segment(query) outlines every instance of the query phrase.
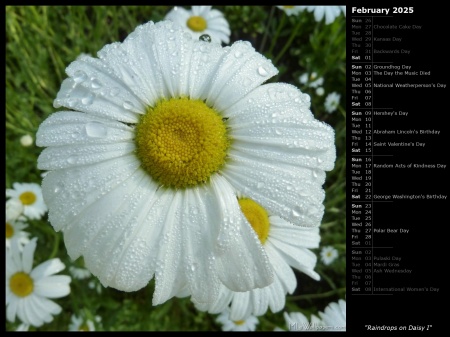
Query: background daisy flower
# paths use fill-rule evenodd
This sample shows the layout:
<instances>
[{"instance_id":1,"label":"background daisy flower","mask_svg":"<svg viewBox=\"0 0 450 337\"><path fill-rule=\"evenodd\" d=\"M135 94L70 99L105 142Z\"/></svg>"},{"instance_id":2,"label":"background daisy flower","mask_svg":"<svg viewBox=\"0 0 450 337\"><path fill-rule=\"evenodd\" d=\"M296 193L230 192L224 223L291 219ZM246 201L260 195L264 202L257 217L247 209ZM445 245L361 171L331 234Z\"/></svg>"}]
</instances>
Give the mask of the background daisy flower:
<instances>
[{"instance_id":1,"label":"background daisy flower","mask_svg":"<svg viewBox=\"0 0 450 337\"><path fill-rule=\"evenodd\" d=\"M310 331L323 330L321 329L324 325L321 319L314 315L311 315L311 320L309 320L303 313L299 312L293 312L289 313L285 312L283 313L288 331Z\"/></svg>"},{"instance_id":2,"label":"background daisy flower","mask_svg":"<svg viewBox=\"0 0 450 337\"><path fill-rule=\"evenodd\" d=\"M29 233L22 230L28 227L28 225L18 220L10 220L6 219L6 247L10 249L12 241L17 241L19 250L21 251L24 245L29 242Z\"/></svg>"},{"instance_id":3,"label":"background daisy flower","mask_svg":"<svg viewBox=\"0 0 450 337\"><path fill-rule=\"evenodd\" d=\"M287 222L277 216L269 216L266 210L252 200L240 197L239 201L241 209L257 234L266 252L274 270L274 283L264 288L256 289L246 292L233 292L222 285L217 301L208 307L197 306L198 309L212 313L218 313L223 311L230 305L230 320L241 320L250 315L260 316L265 314L270 306L271 312L278 312L284 308L287 293L292 294L297 285L297 280L291 266L317 280L321 278L314 270L317 260L316 255L308 248L318 248L320 240L319 228L300 227Z\"/></svg>"},{"instance_id":4,"label":"background daisy flower","mask_svg":"<svg viewBox=\"0 0 450 337\"><path fill-rule=\"evenodd\" d=\"M206 34L210 36L212 41L210 42L223 43L228 44L230 35L231 34L228 22L225 18L222 12L216 9L212 9L211 6L192 6L191 10L187 10L182 7L175 7L166 15L165 19L170 20L179 25L193 36L194 39L198 39L201 35Z\"/></svg>"},{"instance_id":5,"label":"background daisy flower","mask_svg":"<svg viewBox=\"0 0 450 337\"><path fill-rule=\"evenodd\" d=\"M324 107L325 105L325 110L329 113L331 113L335 111L339 105L341 95L336 92L331 92L333 93L328 94L325 100Z\"/></svg>"},{"instance_id":6,"label":"background daisy flower","mask_svg":"<svg viewBox=\"0 0 450 337\"><path fill-rule=\"evenodd\" d=\"M322 262L327 265L331 264L338 256L338 252L334 247L330 246L327 246L323 247L320 253Z\"/></svg>"},{"instance_id":7,"label":"background daisy flower","mask_svg":"<svg viewBox=\"0 0 450 337\"><path fill-rule=\"evenodd\" d=\"M314 13L315 21L320 22L325 16L325 24L331 24L341 13L342 12L345 17L346 13L346 6L300 6L302 7L308 11Z\"/></svg>"},{"instance_id":8,"label":"background daisy flower","mask_svg":"<svg viewBox=\"0 0 450 337\"><path fill-rule=\"evenodd\" d=\"M73 278L81 280L86 279L92 276L92 275L87 269L83 268L78 268L74 266L70 266L69 269L70 273L72 274Z\"/></svg>"},{"instance_id":9,"label":"background daisy flower","mask_svg":"<svg viewBox=\"0 0 450 337\"><path fill-rule=\"evenodd\" d=\"M196 302L213 302L221 284L234 291L245 291L266 286L273 282L273 271L256 235L240 211L234 190L242 190L269 211L295 224L314 227L320 224L323 214L325 171L333 168L336 156L333 129L313 116L310 110L310 98L291 85L279 83L260 85L278 72L270 61L255 51L248 42L238 41L226 49L217 44L194 40L170 21L141 25L122 42L108 45L98 52L99 59L83 55L66 68L69 78L64 81L54 103L55 108L65 106L75 110L54 113L41 124L37 133L37 145L46 147L38 158L38 168L49 171L43 182L43 194L50 209L48 218L56 231L62 230L69 255L73 260L83 255L87 269L99 278L103 285L126 291L139 290L155 277L154 306L178 294L186 285Z\"/></svg>"},{"instance_id":10,"label":"background daisy flower","mask_svg":"<svg viewBox=\"0 0 450 337\"><path fill-rule=\"evenodd\" d=\"M303 6L275 6L282 10L289 16L294 15L298 15L301 11Z\"/></svg>"},{"instance_id":11,"label":"background daisy flower","mask_svg":"<svg viewBox=\"0 0 450 337\"><path fill-rule=\"evenodd\" d=\"M322 319L324 325L329 328L330 331L346 331L346 300L340 299L336 302L332 302L325 308L323 312L319 312L319 315Z\"/></svg>"},{"instance_id":12,"label":"background daisy flower","mask_svg":"<svg viewBox=\"0 0 450 337\"><path fill-rule=\"evenodd\" d=\"M23 213L24 207L22 203L19 199L10 199L6 201L6 209L5 214L7 219L11 220L15 220L20 218Z\"/></svg>"},{"instance_id":13,"label":"background daisy flower","mask_svg":"<svg viewBox=\"0 0 450 337\"><path fill-rule=\"evenodd\" d=\"M229 311L230 310L226 309L216 318L216 322L220 323L222 326L222 331L255 331L257 326L259 322L258 318L254 316L249 316L244 319L240 320L231 320L229 316Z\"/></svg>"},{"instance_id":14,"label":"background daisy flower","mask_svg":"<svg viewBox=\"0 0 450 337\"><path fill-rule=\"evenodd\" d=\"M310 73L305 73L300 76L299 78L299 82L302 84L306 85L307 87L316 88L322 85L324 81L324 78L322 77L318 77L317 73L316 72L312 72L309 74Z\"/></svg>"},{"instance_id":15,"label":"background daisy flower","mask_svg":"<svg viewBox=\"0 0 450 337\"><path fill-rule=\"evenodd\" d=\"M95 326L93 321L86 318L83 312L82 312L78 315L72 314L71 319L71 321L69 325L69 331L96 331Z\"/></svg>"},{"instance_id":16,"label":"background daisy flower","mask_svg":"<svg viewBox=\"0 0 450 337\"><path fill-rule=\"evenodd\" d=\"M24 135L20 138L20 142L22 146L27 147L31 146L33 143L33 137L31 135L27 134L28 135Z\"/></svg>"},{"instance_id":17,"label":"background daisy flower","mask_svg":"<svg viewBox=\"0 0 450 337\"><path fill-rule=\"evenodd\" d=\"M6 316L9 322L15 322L16 315L23 323L38 327L53 320L53 315L59 314L62 309L59 305L49 299L64 297L70 293L70 287L71 277L64 275L54 275L65 268L64 264L57 258L45 261L34 268L32 267L37 238L33 238L28 244L24 246L23 252L20 252L16 244L12 244L10 249L6 249Z\"/></svg>"},{"instance_id":18,"label":"background daisy flower","mask_svg":"<svg viewBox=\"0 0 450 337\"><path fill-rule=\"evenodd\" d=\"M20 201L23 206L23 214L30 219L40 219L44 215L47 210L47 207L45 203L43 198L41 188L38 184L34 183L19 183L15 182L12 189L6 189L6 196L12 199Z\"/></svg>"}]
</instances>

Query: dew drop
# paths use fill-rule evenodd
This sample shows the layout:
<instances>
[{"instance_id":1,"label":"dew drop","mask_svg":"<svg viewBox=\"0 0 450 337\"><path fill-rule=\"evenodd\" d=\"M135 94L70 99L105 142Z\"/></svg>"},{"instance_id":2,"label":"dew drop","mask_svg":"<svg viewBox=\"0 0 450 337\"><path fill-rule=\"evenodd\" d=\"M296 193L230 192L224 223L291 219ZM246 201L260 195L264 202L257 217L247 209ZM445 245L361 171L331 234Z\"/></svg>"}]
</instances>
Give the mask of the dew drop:
<instances>
[{"instance_id":1,"label":"dew drop","mask_svg":"<svg viewBox=\"0 0 450 337\"><path fill-rule=\"evenodd\" d=\"M243 85L246 86L250 86L252 82L252 80L248 77L246 77L243 81Z\"/></svg>"},{"instance_id":2,"label":"dew drop","mask_svg":"<svg viewBox=\"0 0 450 337\"><path fill-rule=\"evenodd\" d=\"M87 105L91 105L93 103L95 96L93 93L89 93L88 96L85 97L81 99L82 104Z\"/></svg>"},{"instance_id":3,"label":"dew drop","mask_svg":"<svg viewBox=\"0 0 450 337\"><path fill-rule=\"evenodd\" d=\"M238 58L242 57L243 53L240 51L236 51L234 54L235 57Z\"/></svg>"},{"instance_id":4,"label":"dew drop","mask_svg":"<svg viewBox=\"0 0 450 337\"><path fill-rule=\"evenodd\" d=\"M119 88L115 87L114 87L110 89L109 95L112 96L117 96L119 94L120 90Z\"/></svg>"},{"instance_id":5,"label":"dew drop","mask_svg":"<svg viewBox=\"0 0 450 337\"><path fill-rule=\"evenodd\" d=\"M68 106L71 108L75 106L77 102L77 99L75 98L69 98L67 101Z\"/></svg>"},{"instance_id":6,"label":"dew drop","mask_svg":"<svg viewBox=\"0 0 450 337\"><path fill-rule=\"evenodd\" d=\"M277 129L276 127L275 132L277 135L281 135L282 133L282 132L278 127Z\"/></svg>"},{"instance_id":7,"label":"dew drop","mask_svg":"<svg viewBox=\"0 0 450 337\"><path fill-rule=\"evenodd\" d=\"M124 101L123 103L123 107L128 110L134 109L133 108L134 106L132 102L128 101Z\"/></svg>"},{"instance_id":8,"label":"dew drop","mask_svg":"<svg viewBox=\"0 0 450 337\"><path fill-rule=\"evenodd\" d=\"M183 37L186 39L190 39L188 40L192 39L192 37L190 33L186 32L183 34Z\"/></svg>"},{"instance_id":9,"label":"dew drop","mask_svg":"<svg viewBox=\"0 0 450 337\"><path fill-rule=\"evenodd\" d=\"M80 83L84 82L87 78L87 74L83 71L82 70L78 70L74 72L73 79L75 83Z\"/></svg>"},{"instance_id":10,"label":"dew drop","mask_svg":"<svg viewBox=\"0 0 450 337\"><path fill-rule=\"evenodd\" d=\"M76 158L73 156L72 156L68 158L67 161L69 164L74 164L76 162Z\"/></svg>"},{"instance_id":11,"label":"dew drop","mask_svg":"<svg viewBox=\"0 0 450 337\"><path fill-rule=\"evenodd\" d=\"M98 89L102 87L102 86L101 82L97 79L92 79L91 83L91 87L94 89Z\"/></svg>"},{"instance_id":12,"label":"dew drop","mask_svg":"<svg viewBox=\"0 0 450 337\"><path fill-rule=\"evenodd\" d=\"M268 74L267 70L262 66L260 66L257 71L259 75L263 76L267 76Z\"/></svg>"},{"instance_id":13,"label":"dew drop","mask_svg":"<svg viewBox=\"0 0 450 337\"><path fill-rule=\"evenodd\" d=\"M93 138L102 138L106 136L107 134L107 129L104 124L99 122L94 121L86 124L85 129L87 136Z\"/></svg>"},{"instance_id":14,"label":"dew drop","mask_svg":"<svg viewBox=\"0 0 450 337\"><path fill-rule=\"evenodd\" d=\"M297 205L293 210L292 208L292 215L295 217L300 217L301 213L300 214L300 209Z\"/></svg>"},{"instance_id":15,"label":"dew drop","mask_svg":"<svg viewBox=\"0 0 450 337\"><path fill-rule=\"evenodd\" d=\"M211 35L206 34L202 34L199 38L200 41L209 42L213 41L212 40L210 36Z\"/></svg>"},{"instance_id":16,"label":"dew drop","mask_svg":"<svg viewBox=\"0 0 450 337\"><path fill-rule=\"evenodd\" d=\"M259 189L263 187L265 185L261 182L258 182L257 185L258 190Z\"/></svg>"}]
</instances>

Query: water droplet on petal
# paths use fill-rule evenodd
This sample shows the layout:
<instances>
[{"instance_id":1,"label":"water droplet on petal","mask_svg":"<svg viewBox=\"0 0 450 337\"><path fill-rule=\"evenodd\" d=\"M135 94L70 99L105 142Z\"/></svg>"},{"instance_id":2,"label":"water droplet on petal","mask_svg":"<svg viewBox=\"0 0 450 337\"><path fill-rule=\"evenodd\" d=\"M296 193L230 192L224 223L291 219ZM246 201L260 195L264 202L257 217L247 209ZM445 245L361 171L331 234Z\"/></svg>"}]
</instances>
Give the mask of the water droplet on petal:
<instances>
[{"instance_id":1,"label":"water droplet on petal","mask_svg":"<svg viewBox=\"0 0 450 337\"><path fill-rule=\"evenodd\" d=\"M252 84L252 80L248 77L246 77L243 81L243 85L246 86L250 86Z\"/></svg>"},{"instance_id":2,"label":"water droplet on petal","mask_svg":"<svg viewBox=\"0 0 450 337\"><path fill-rule=\"evenodd\" d=\"M123 103L123 107L128 110L134 109L133 108L134 106L132 102L128 101L124 101Z\"/></svg>"},{"instance_id":3,"label":"water droplet on petal","mask_svg":"<svg viewBox=\"0 0 450 337\"><path fill-rule=\"evenodd\" d=\"M81 99L82 104L87 105L91 105L93 103L95 96L93 93L89 93L88 96L85 97Z\"/></svg>"},{"instance_id":4,"label":"water droplet on petal","mask_svg":"<svg viewBox=\"0 0 450 337\"><path fill-rule=\"evenodd\" d=\"M263 76L267 76L268 74L267 70L262 66L258 67L258 71L257 69L259 75Z\"/></svg>"},{"instance_id":5,"label":"water droplet on petal","mask_svg":"<svg viewBox=\"0 0 450 337\"><path fill-rule=\"evenodd\" d=\"M234 54L235 57L238 58L242 57L243 53L240 51L236 51Z\"/></svg>"},{"instance_id":6,"label":"water droplet on petal","mask_svg":"<svg viewBox=\"0 0 450 337\"><path fill-rule=\"evenodd\" d=\"M210 36L211 35L206 34L202 34L199 38L200 41L209 42L213 41L212 40Z\"/></svg>"},{"instance_id":7,"label":"water droplet on petal","mask_svg":"<svg viewBox=\"0 0 450 337\"><path fill-rule=\"evenodd\" d=\"M99 80L95 79L92 79L91 83L91 87L94 89L99 89L102 85Z\"/></svg>"},{"instance_id":8,"label":"water droplet on petal","mask_svg":"<svg viewBox=\"0 0 450 337\"><path fill-rule=\"evenodd\" d=\"M299 217L301 214L300 208L297 206L293 209L292 210L292 215L295 217Z\"/></svg>"},{"instance_id":9,"label":"water droplet on petal","mask_svg":"<svg viewBox=\"0 0 450 337\"><path fill-rule=\"evenodd\" d=\"M69 98L67 101L68 106L72 108L73 107L74 107L77 101L77 99L75 98Z\"/></svg>"},{"instance_id":10,"label":"water droplet on petal","mask_svg":"<svg viewBox=\"0 0 450 337\"><path fill-rule=\"evenodd\" d=\"M74 79L75 83L79 83L83 82L87 79L87 75L84 71L80 70L77 70L73 75L73 81Z\"/></svg>"},{"instance_id":11,"label":"water droplet on petal","mask_svg":"<svg viewBox=\"0 0 450 337\"><path fill-rule=\"evenodd\" d=\"M257 188L261 188L265 185L261 182L258 182L257 184Z\"/></svg>"},{"instance_id":12,"label":"water droplet on petal","mask_svg":"<svg viewBox=\"0 0 450 337\"><path fill-rule=\"evenodd\" d=\"M115 87L111 88L111 89L109 93L110 96L117 96L119 94L120 90L119 88Z\"/></svg>"},{"instance_id":13,"label":"water droplet on petal","mask_svg":"<svg viewBox=\"0 0 450 337\"><path fill-rule=\"evenodd\" d=\"M99 122L94 121L86 124L85 129L86 133L88 137L97 138L101 138L106 136L107 134L107 129L104 124Z\"/></svg>"},{"instance_id":14,"label":"water droplet on petal","mask_svg":"<svg viewBox=\"0 0 450 337\"><path fill-rule=\"evenodd\" d=\"M277 129L276 127L275 132L277 135L281 135L282 133L282 132L278 127Z\"/></svg>"},{"instance_id":15,"label":"water droplet on petal","mask_svg":"<svg viewBox=\"0 0 450 337\"><path fill-rule=\"evenodd\" d=\"M68 158L67 161L69 164L74 164L76 162L76 158L73 156L72 156Z\"/></svg>"}]
</instances>

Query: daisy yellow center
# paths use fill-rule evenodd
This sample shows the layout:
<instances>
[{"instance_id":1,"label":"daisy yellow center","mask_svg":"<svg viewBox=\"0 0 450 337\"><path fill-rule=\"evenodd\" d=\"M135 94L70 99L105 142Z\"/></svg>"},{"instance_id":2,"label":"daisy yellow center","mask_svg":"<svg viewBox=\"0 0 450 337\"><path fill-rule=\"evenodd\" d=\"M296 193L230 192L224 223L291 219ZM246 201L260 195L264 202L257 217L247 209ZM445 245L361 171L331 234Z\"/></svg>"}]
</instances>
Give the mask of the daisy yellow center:
<instances>
[{"instance_id":1,"label":"daisy yellow center","mask_svg":"<svg viewBox=\"0 0 450 337\"><path fill-rule=\"evenodd\" d=\"M261 243L264 244L267 239L269 232L270 227L269 218L267 211L260 205L254 201L250 199L246 198L242 198L238 200L241 210L257 235Z\"/></svg>"},{"instance_id":2,"label":"daisy yellow center","mask_svg":"<svg viewBox=\"0 0 450 337\"><path fill-rule=\"evenodd\" d=\"M16 296L21 297L25 297L29 295L33 292L34 286L33 280L27 273L21 272L16 272L10 279L10 283L9 285L11 290Z\"/></svg>"},{"instance_id":3,"label":"daisy yellow center","mask_svg":"<svg viewBox=\"0 0 450 337\"><path fill-rule=\"evenodd\" d=\"M283 8L290 9L294 8L294 6L283 6Z\"/></svg>"},{"instance_id":4,"label":"daisy yellow center","mask_svg":"<svg viewBox=\"0 0 450 337\"><path fill-rule=\"evenodd\" d=\"M217 172L224 164L229 144L226 127L220 115L200 100L193 100L186 98L173 98L167 101L161 101L153 108L149 108L137 125L135 138L137 156L141 160L142 166L151 176L155 180L164 186L178 189L192 187L207 181L213 173Z\"/></svg>"},{"instance_id":5,"label":"daisy yellow center","mask_svg":"<svg viewBox=\"0 0 450 337\"><path fill-rule=\"evenodd\" d=\"M14 230L13 226L8 223L6 223L6 238L11 238L14 234Z\"/></svg>"},{"instance_id":6,"label":"daisy yellow center","mask_svg":"<svg viewBox=\"0 0 450 337\"><path fill-rule=\"evenodd\" d=\"M89 327L87 323L84 323L79 326L79 331L90 331Z\"/></svg>"},{"instance_id":7,"label":"daisy yellow center","mask_svg":"<svg viewBox=\"0 0 450 337\"><path fill-rule=\"evenodd\" d=\"M19 196L20 201L25 205L33 205L37 198L35 194L32 192L28 191L23 193Z\"/></svg>"},{"instance_id":8,"label":"daisy yellow center","mask_svg":"<svg viewBox=\"0 0 450 337\"><path fill-rule=\"evenodd\" d=\"M187 25L191 30L196 32L200 32L204 31L207 27L207 23L205 19L203 17L199 16L191 16L187 21Z\"/></svg>"},{"instance_id":9,"label":"daisy yellow center","mask_svg":"<svg viewBox=\"0 0 450 337\"><path fill-rule=\"evenodd\" d=\"M234 321L234 324L237 325L243 325L245 322L245 320L237 320L239 321Z\"/></svg>"}]
</instances>

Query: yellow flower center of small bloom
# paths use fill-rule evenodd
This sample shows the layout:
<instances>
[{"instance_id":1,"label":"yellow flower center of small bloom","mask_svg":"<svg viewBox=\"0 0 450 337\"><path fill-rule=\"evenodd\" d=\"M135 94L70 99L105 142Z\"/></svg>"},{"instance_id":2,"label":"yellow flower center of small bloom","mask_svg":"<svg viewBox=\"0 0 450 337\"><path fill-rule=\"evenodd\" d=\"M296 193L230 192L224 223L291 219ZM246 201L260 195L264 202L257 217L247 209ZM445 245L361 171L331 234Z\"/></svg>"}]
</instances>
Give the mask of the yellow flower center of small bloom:
<instances>
[{"instance_id":1,"label":"yellow flower center of small bloom","mask_svg":"<svg viewBox=\"0 0 450 337\"><path fill-rule=\"evenodd\" d=\"M10 288L11 290L16 296L21 297L25 297L29 295L33 292L34 286L33 280L27 273L21 272L16 272L10 279Z\"/></svg>"},{"instance_id":2,"label":"yellow flower center of small bloom","mask_svg":"<svg viewBox=\"0 0 450 337\"><path fill-rule=\"evenodd\" d=\"M294 6L283 6L283 8L290 9L294 8Z\"/></svg>"},{"instance_id":3,"label":"yellow flower center of small bloom","mask_svg":"<svg viewBox=\"0 0 450 337\"><path fill-rule=\"evenodd\" d=\"M78 331L90 331L89 327L87 323L84 323L80 325Z\"/></svg>"},{"instance_id":4,"label":"yellow flower center of small bloom","mask_svg":"<svg viewBox=\"0 0 450 337\"><path fill-rule=\"evenodd\" d=\"M11 238L14 234L14 230L13 226L8 223L6 223L6 238Z\"/></svg>"},{"instance_id":5,"label":"yellow flower center of small bloom","mask_svg":"<svg viewBox=\"0 0 450 337\"><path fill-rule=\"evenodd\" d=\"M207 27L207 23L205 19L203 17L199 16L191 16L187 21L187 26L192 30L196 32L200 32L204 31Z\"/></svg>"},{"instance_id":6,"label":"yellow flower center of small bloom","mask_svg":"<svg viewBox=\"0 0 450 337\"><path fill-rule=\"evenodd\" d=\"M243 325L245 322L245 320L237 320L239 321L234 321L234 324L237 325Z\"/></svg>"},{"instance_id":7,"label":"yellow flower center of small bloom","mask_svg":"<svg viewBox=\"0 0 450 337\"><path fill-rule=\"evenodd\" d=\"M254 201L250 199L246 198L242 198L238 200L241 210L257 235L261 243L264 244L267 239L269 232L270 226L268 214L266 210L260 205Z\"/></svg>"},{"instance_id":8,"label":"yellow flower center of small bloom","mask_svg":"<svg viewBox=\"0 0 450 337\"><path fill-rule=\"evenodd\" d=\"M149 173L152 178L164 186L178 189L191 187L207 181L212 174L218 171L225 162L229 141L225 124L220 115L200 100L193 100L186 98L171 98L173 99L160 101L154 108L148 108L146 114L142 116L136 127L136 133L135 140L137 149L136 153L141 162L144 169Z\"/></svg>"},{"instance_id":9,"label":"yellow flower center of small bloom","mask_svg":"<svg viewBox=\"0 0 450 337\"><path fill-rule=\"evenodd\" d=\"M35 202L37 198L35 194L32 192L28 191L23 193L19 196L20 201L25 205L31 205Z\"/></svg>"}]
</instances>

